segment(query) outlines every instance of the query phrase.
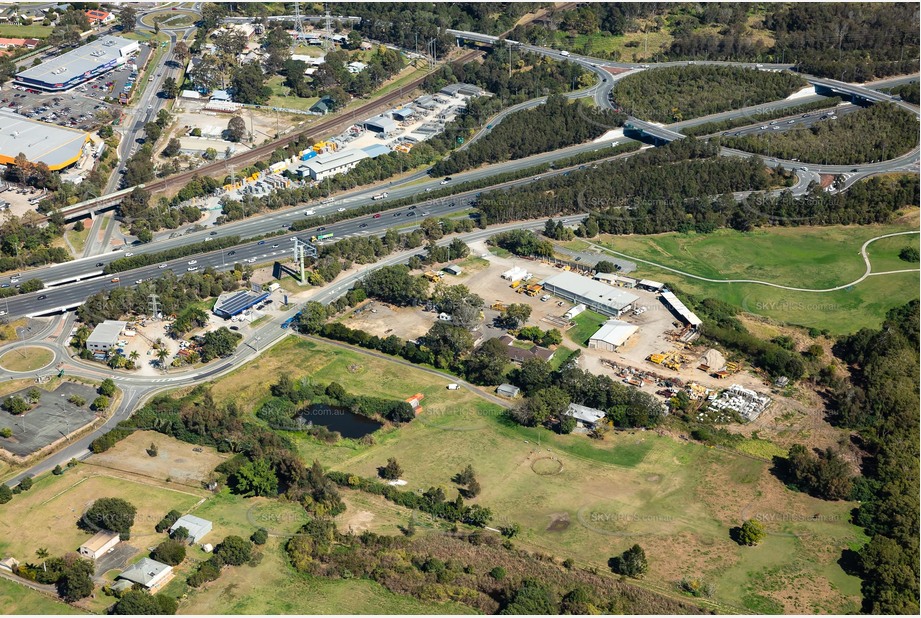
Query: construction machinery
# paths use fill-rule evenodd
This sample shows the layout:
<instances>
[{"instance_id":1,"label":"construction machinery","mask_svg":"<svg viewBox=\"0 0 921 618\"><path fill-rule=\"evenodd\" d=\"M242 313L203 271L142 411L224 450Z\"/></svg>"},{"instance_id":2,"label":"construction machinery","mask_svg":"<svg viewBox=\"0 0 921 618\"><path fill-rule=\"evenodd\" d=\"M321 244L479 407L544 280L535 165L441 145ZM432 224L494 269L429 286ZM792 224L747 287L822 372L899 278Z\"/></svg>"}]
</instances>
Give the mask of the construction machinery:
<instances>
[{"instance_id":1,"label":"construction machinery","mask_svg":"<svg viewBox=\"0 0 921 618\"><path fill-rule=\"evenodd\" d=\"M513 282L510 286L512 289L516 289L516 290L523 284L522 280L518 280Z\"/></svg>"},{"instance_id":2,"label":"construction machinery","mask_svg":"<svg viewBox=\"0 0 921 618\"><path fill-rule=\"evenodd\" d=\"M529 296L533 297L538 295L543 289L542 285L538 284L534 284L526 286L525 293Z\"/></svg>"},{"instance_id":3,"label":"construction machinery","mask_svg":"<svg viewBox=\"0 0 921 618\"><path fill-rule=\"evenodd\" d=\"M668 354L662 353L656 353L654 354L650 354L647 360L656 364L661 364L668 358Z\"/></svg>"},{"instance_id":4,"label":"construction machinery","mask_svg":"<svg viewBox=\"0 0 921 618\"><path fill-rule=\"evenodd\" d=\"M502 312L507 310L508 309L508 305L504 303L500 302L497 302L492 305L491 304L491 309Z\"/></svg>"},{"instance_id":5,"label":"construction machinery","mask_svg":"<svg viewBox=\"0 0 921 618\"><path fill-rule=\"evenodd\" d=\"M438 283L441 279L441 274L435 271L427 271L422 275L427 279L432 282Z\"/></svg>"}]
</instances>

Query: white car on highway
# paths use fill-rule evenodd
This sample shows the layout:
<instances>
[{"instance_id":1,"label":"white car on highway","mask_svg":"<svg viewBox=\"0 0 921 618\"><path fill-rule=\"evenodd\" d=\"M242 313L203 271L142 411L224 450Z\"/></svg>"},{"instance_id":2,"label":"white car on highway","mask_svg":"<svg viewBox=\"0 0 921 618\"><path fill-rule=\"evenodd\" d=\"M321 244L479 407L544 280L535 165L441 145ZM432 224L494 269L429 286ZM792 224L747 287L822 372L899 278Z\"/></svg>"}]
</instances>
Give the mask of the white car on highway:
<instances>
[{"instance_id":1,"label":"white car on highway","mask_svg":"<svg viewBox=\"0 0 921 618\"><path fill-rule=\"evenodd\" d=\"M167 264L163 263L165 264L161 264L157 267L160 269L164 269L167 268Z\"/></svg>"},{"instance_id":2,"label":"white car on highway","mask_svg":"<svg viewBox=\"0 0 921 618\"><path fill-rule=\"evenodd\" d=\"M339 212L344 212L347 210L343 207L341 207L336 210Z\"/></svg>"},{"instance_id":3,"label":"white car on highway","mask_svg":"<svg viewBox=\"0 0 921 618\"><path fill-rule=\"evenodd\" d=\"M193 267L188 267L187 270L189 272L193 272L198 270L198 267L196 266L191 266Z\"/></svg>"},{"instance_id":4,"label":"white car on highway","mask_svg":"<svg viewBox=\"0 0 921 618\"><path fill-rule=\"evenodd\" d=\"M130 257L134 255L134 253L132 252L127 252L123 255L125 255L125 257Z\"/></svg>"},{"instance_id":5,"label":"white car on highway","mask_svg":"<svg viewBox=\"0 0 921 618\"><path fill-rule=\"evenodd\" d=\"M197 260L193 260L195 259L188 261L188 265L193 265L197 264Z\"/></svg>"}]
</instances>

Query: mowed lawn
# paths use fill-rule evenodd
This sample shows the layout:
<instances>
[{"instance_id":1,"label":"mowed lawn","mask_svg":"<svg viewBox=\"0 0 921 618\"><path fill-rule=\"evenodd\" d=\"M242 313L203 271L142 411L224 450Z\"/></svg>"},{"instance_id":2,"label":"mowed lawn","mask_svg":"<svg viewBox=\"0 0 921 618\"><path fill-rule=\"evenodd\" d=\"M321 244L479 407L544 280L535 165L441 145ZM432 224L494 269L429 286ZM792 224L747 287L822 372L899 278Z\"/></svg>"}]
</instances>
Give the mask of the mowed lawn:
<instances>
[{"instance_id":1,"label":"mowed lawn","mask_svg":"<svg viewBox=\"0 0 921 618\"><path fill-rule=\"evenodd\" d=\"M893 225L840 226L761 229L746 233L723 229L708 235L671 233L646 236L601 236L593 242L633 257L644 259L691 274L712 279L752 279L800 288L825 289L847 284L863 275L865 266L858 250L867 239L886 234L917 229L916 212ZM878 326L889 309L919 297L916 273L872 276L854 286L831 292L796 292L756 284L706 282L640 262L634 276L651 278L673 284L681 290L701 298L718 298L751 313L766 316L781 322L829 330L835 334L854 332L860 328ZM898 251L912 242L917 243L917 237L907 236L876 241L868 247L873 272L918 268L897 258Z\"/></svg>"},{"instance_id":2,"label":"mowed lawn","mask_svg":"<svg viewBox=\"0 0 921 618\"><path fill-rule=\"evenodd\" d=\"M40 24L20 25L22 24L0 24L0 37L9 38L36 38L43 39L49 36L53 30L53 26L44 26Z\"/></svg>"},{"instance_id":3,"label":"mowed lawn","mask_svg":"<svg viewBox=\"0 0 921 618\"><path fill-rule=\"evenodd\" d=\"M586 310L572 318L575 325L565 332L566 336L576 343L583 347L587 346L589 338L607 321L607 318L601 314L591 310Z\"/></svg>"},{"instance_id":4,"label":"mowed lawn","mask_svg":"<svg viewBox=\"0 0 921 618\"><path fill-rule=\"evenodd\" d=\"M36 480L33 488L0 507L0 555L14 557L22 562L34 560L36 550L43 546L55 557L75 550L92 535L78 528L77 523L82 514L97 498L116 497L125 499L136 507L137 513L130 543L141 549L155 535L154 526L171 508L184 512L200 500L200 496L186 487L173 489L113 474L85 465L80 465L60 476L45 475Z\"/></svg>"},{"instance_id":5,"label":"mowed lawn","mask_svg":"<svg viewBox=\"0 0 921 618\"><path fill-rule=\"evenodd\" d=\"M45 615L68 614L83 614L87 613L82 611L47 595L6 579L0 577L0 607L5 615Z\"/></svg>"}]
</instances>

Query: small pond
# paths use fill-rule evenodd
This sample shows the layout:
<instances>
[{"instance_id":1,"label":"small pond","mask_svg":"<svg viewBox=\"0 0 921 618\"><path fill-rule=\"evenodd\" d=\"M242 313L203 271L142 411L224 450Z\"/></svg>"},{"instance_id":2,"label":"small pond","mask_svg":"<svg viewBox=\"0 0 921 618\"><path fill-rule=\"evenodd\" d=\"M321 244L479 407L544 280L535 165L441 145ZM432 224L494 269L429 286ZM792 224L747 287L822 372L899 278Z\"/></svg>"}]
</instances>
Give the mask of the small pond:
<instances>
[{"instance_id":1,"label":"small pond","mask_svg":"<svg viewBox=\"0 0 921 618\"><path fill-rule=\"evenodd\" d=\"M345 408L323 404L314 404L299 413L297 417L307 424L321 425L332 431L339 432L343 438L349 438L356 439L375 432L383 426L381 422L353 413Z\"/></svg>"}]
</instances>

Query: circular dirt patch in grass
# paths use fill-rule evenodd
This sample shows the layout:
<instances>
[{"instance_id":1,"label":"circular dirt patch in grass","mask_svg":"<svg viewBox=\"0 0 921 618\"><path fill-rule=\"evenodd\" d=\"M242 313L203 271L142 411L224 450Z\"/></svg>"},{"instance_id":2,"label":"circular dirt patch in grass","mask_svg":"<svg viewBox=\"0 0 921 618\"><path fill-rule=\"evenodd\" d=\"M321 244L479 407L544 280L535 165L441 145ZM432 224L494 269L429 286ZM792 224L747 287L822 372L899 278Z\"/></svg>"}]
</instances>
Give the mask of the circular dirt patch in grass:
<instances>
[{"instance_id":1,"label":"circular dirt patch in grass","mask_svg":"<svg viewBox=\"0 0 921 618\"><path fill-rule=\"evenodd\" d=\"M37 370L47 366L54 361L54 355L51 351L44 348L34 347L21 347L7 352L0 357L0 366L8 371L21 372L28 372Z\"/></svg>"},{"instance_id":2,"label":"circular dirt patch in grass","mask_svg":"<svg viewBox=\"0 0 921 618\"><path fill-rule=\"evenodd\" d=\"M549 457L542 457L532 462L531 468L536 474L548 476L562 473L563 469L563 465L561 461L557 459Z\"/></svg>"}]
</instances>

